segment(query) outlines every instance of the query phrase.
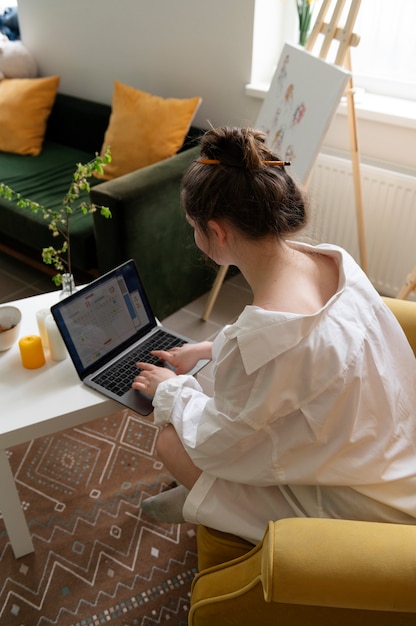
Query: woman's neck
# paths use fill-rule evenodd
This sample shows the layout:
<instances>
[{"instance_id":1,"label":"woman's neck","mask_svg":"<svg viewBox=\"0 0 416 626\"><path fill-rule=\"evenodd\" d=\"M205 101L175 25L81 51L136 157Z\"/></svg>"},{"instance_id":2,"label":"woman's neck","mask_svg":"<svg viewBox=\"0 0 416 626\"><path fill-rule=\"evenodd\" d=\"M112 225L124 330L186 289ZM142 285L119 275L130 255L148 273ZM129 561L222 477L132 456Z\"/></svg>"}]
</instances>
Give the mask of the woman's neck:
<instances>
[{"instance_id":1,"label":"woman's neck","mask_svg":"<svg viewBox=\"0 0 416 626\"><path fill-rule=\"evenodd\" d=\"M245 278L251 288L255 299L265 288L279 281L286 268L292 264L293 249L285 242L278 242L264 239L261 243L255 242L247 242L242 246L235 263Z\"/></svg>"},{"instance_id":2,"label":"woman's neck","mask_svg":"<svg viewBox=\"0 0 416 626\"><path fill-rule=\"evenodd\" d=\"M339 277L337 265L331 257L304 249L299 248L289 242L263 241L261 245L248 243L237 265L253 291L253 305L269 310L277 310L303 314L311 314L320 309L337 290Z\"/></svg>"}]
</instances>

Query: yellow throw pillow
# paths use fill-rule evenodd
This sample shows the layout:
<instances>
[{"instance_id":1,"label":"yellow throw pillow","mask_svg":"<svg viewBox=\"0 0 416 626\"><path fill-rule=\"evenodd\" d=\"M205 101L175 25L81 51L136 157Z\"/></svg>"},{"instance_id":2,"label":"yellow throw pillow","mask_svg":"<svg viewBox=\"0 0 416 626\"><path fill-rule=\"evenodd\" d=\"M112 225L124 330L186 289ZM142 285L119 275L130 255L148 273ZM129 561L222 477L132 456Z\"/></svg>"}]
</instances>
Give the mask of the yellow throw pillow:
<instances>
[{"instance_id":1,"label":"yellow throw pillow","mask_svg":"<svg viewBox=\"0 0 416 626\"><path fill-rule=\"evenodd\" d=\"M56 76L52 77L27 79L3 79L0 83L0 151L15 153L25 155L39 155L42 148L48 118L55 100L60 78Z\"/></svg>"},{"instance_id":2,"label":"yellow throw pillow","mask_svg":"<svg viewBox=\"0 0 416 626\"><path fill-rule=\"evenodd\" d=\"M174 155L181 147L194 116L201 102L201 98L197 97L189 99L164 98L153 95L115 81L112 105L112 110L102 149L102 155L110 145L112 159L111 163L106 166L104 174L96 177L106 179L111 179L160 161Z\"/></svg>"}]
</instances>

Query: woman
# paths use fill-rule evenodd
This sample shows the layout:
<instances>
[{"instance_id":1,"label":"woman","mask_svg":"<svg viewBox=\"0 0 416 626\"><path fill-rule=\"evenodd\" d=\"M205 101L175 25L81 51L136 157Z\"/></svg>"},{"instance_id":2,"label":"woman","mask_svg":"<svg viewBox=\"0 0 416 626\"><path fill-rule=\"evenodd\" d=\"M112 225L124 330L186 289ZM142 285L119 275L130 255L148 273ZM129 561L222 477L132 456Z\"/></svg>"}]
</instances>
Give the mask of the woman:
<instances>
[{"instance_id":1,"label":"woman","mask_svg":"<svg viewBox=\"0 0 416 626\"><path fill-rule=\"evenodd\" d=\"M188 221L194 229L196 245L218 265L237 265L253 291L253 304L245 308L235 323L225 328L213 342L189 345L167 352L155 352L173 369L138 363L141 369L132 386L153 396L155 422L165 426L160 433L157 446L158 456L182 487L147 500L143 506L149 514L171 521L187 520L239 535L255 544L262 538L268 521L292 516L326 517L406 523L416 522L416 371L414 355L398 323L353 259L343 250L332 245L310 246L292 241L294 236L307 222L306 199L281 160L266 147L263 133L249 129L221 128L208 131L201 140L201 157L189 167L183 178L182 199ZM187 371L201 358L214 359L214 396L208 397Z\"/></svg>"}]
</instances>

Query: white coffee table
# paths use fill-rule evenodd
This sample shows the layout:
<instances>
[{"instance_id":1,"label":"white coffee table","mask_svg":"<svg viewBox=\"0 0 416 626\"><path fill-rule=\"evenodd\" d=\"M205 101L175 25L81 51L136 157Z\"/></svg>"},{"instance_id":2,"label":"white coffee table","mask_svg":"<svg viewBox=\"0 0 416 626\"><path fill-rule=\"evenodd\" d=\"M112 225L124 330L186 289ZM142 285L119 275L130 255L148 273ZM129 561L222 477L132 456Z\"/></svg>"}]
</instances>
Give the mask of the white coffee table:
<instances>
[{"instance_id":1,"label":"white coffee table","mask_svg":"<svg viewBox=\"0 0 416 626\"><path fill-rule=\"evenodd\" d=\"M120 410L120 404L104 397L82 384L78 377L69 357L59 362L52 361L47 350L45 351L46 363L43 367L33 370L26 369L22 366L18 343L9 350L0 354L0 508L14 553L16 558L35 551L33 545L6 452L9 447L96 419ZM20 337L31 334L39 334L35 314L37 310L50 306L58 300L59 291L52 292L8 303L16 306L22 311L22 320Z\"/></svg>"}]
</instances>

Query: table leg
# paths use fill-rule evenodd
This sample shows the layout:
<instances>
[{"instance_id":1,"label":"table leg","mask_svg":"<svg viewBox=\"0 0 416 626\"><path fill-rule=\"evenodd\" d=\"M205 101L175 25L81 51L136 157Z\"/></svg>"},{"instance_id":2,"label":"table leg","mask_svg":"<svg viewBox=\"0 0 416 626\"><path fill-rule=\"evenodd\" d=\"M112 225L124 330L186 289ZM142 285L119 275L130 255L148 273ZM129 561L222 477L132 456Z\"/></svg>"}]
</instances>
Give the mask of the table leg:
<instances>
[{"instance_id":1,"label":"table leg","mask_svg":"<svg viewBox=\"0 0 416 626\"><path fill-rule=\"evenodd\" d=\"M18 558L35 551L33 545L26 520L24 515L14 479L5 449L0 451L0 509L15 557Z\"/></svg>"}]
</instances>

